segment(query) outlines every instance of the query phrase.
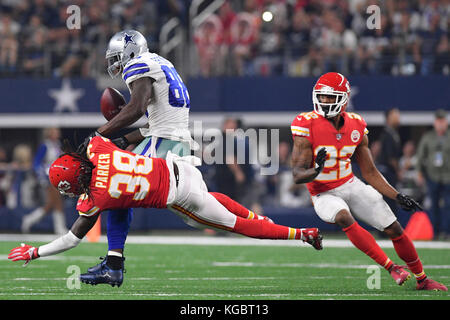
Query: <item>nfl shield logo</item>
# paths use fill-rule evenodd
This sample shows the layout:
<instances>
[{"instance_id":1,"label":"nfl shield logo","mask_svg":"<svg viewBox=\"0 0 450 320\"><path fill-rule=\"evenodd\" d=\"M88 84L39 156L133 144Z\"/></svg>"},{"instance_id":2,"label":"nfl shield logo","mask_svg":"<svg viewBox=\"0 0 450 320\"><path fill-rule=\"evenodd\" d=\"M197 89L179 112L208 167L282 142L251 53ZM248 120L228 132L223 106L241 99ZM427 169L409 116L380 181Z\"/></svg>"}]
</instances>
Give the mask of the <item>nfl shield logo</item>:
<instances>
[{"instance_id":1,"label":"nfl shield logo","mask_svg":"<svg viewBox=\"0 0 450 320\"><path fill-rule=\"evenodd\" d=\"M336 139L339 140L342 138L342 134L338 133L336 135Z\"/></svg>"}]
</instances>

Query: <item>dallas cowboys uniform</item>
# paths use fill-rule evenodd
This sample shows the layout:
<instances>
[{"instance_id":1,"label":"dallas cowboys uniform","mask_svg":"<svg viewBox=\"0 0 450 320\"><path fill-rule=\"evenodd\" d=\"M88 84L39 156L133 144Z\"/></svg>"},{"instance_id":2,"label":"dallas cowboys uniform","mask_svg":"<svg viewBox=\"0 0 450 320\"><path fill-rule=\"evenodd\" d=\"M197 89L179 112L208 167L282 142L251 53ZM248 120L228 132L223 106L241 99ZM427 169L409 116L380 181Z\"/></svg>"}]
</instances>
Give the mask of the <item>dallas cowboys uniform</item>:
<instances>
[{"instance_id":1,"label":"dallas cowboys uniform","mask_svg":"<svg viewBox=\"0 0 450 320\"><path fill-rule=\"evenodd\" d=\"M184 83L171 62L154 53L146 52L129 61L125 66L123 70L122 77L130 90L130 84L137 79L144 77L150 77L153 81L153 94L147 107L146 115L148 119L149 127L140 129L142 135L146 138L137 147L133 152L147 156L164 158L169 150L173 153L182 156L188 155L190 151L191 137L188 125L190 102L188 91Z\"/></svg>"},{"instance_id":2,"label":"dallas cowboys uniform","mask_svg":"<svg viewBox=\"0 0 450 320\"><path fill-rule=\"evenodd\" d=\"M153 92L146 113L148 119L149 127L140 129L141 134L146 138L133 150L134 153L155 158L166 158L168 152L181 156L190 155L192 141L188 125L190 102L188 90L171 62L154 53L146 52L130 60L123 68L122 77L129 89L132 82L143 77L148 77L152 79ZM127 236L132 217L132 209L128 209L128 214L124 214L121 210L111 210L108 216L108 226L107 230L109 249L122 248Z\"/></svg>"}]
</instances>

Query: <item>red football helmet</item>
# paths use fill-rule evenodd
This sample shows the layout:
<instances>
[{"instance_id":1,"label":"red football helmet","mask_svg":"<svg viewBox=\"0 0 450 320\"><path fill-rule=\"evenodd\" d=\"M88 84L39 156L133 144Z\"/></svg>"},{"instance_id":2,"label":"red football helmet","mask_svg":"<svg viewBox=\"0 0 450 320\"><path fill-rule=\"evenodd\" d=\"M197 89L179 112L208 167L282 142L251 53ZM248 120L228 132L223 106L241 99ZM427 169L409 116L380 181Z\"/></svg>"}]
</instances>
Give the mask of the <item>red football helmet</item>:
<instances>
[{"instance_id":1,"label":"red football helmet","mask_svg":"<svg viewBox=\"0 0 450 320\"><path fill-rule=\"evenodd\" d=\"M321 76L316 83L313 89L313 94L312 94L314 109L315 112L327 118L332 118L344 112L349 100L350 92L350 85L347 79L342 74L334 72L330 72ZM319 101L319 95L335 96L335 101L331 103L324 103Z\"/></svg>"},{"instance_id":2,"label":"red football helmet","mask_svg":"<svg viewBox=\"0 0 450 320\"><path fill-rule=\"evenodd\" d=\"M67 196L74 197L83 193L78 180L79 176L82 172L82 166L81 161L73 156L67 154L60 157L53 162L49 170L49 179L52 185L57 188L60 193Z\"/></svg>"}]
</instances>

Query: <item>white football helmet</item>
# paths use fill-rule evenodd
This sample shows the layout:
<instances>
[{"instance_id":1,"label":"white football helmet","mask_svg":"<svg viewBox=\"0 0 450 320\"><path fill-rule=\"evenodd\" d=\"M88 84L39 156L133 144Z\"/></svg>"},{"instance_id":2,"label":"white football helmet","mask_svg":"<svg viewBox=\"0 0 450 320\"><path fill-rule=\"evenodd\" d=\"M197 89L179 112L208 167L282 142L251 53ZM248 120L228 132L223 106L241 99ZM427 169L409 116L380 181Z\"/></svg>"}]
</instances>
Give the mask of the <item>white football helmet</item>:
<instances>
[{"instance_id":1,"label":"white football helmet","mask_svg":"<svg viewBox=\"0 0 450 320\"><path fill-rule=\"evenodd\" d=\"M135 30L125 30L117 33L110 39L106 53L106 57L108 64L108 72L111 77L114 78L121 73L124 67L128 61L148 51L147 42L144 36L139 32Z\"/></svg>"}]
</instances>

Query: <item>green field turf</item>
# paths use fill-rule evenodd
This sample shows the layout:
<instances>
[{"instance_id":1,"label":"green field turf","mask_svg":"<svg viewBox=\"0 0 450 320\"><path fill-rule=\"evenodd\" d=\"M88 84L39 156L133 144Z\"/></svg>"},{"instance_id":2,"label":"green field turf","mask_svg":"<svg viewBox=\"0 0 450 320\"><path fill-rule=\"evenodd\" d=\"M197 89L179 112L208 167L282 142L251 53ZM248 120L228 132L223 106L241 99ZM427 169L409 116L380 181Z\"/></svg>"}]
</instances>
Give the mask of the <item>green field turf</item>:
<instances>
[{"instance_id":1,"label":"green field turf","mask_svg":"<svg viewBox=\"0 0 450 320\"><path fill-rule=\"evenodd\" d=\"M104 243L82 243L75 249L55 256L33 261L24 269L22 263L9 261L6 257L12 247L18 246L18 242L0 242L0 300L19 299L82 300L86 299L107 300L143 299L150 300L168 299L173 300L246 300L353 299L383 300L432 299L450 299L449 292L420 292L415 290L415 280L411 279L402 287L395 284L386 271L381 270L381 288L368 289L367 280L372 274L367 273L367 267L373 264L371 260L354 248L325 248L321 252L305 246L251 246L128 244L126 251L126 268L125 281L120 288L103 285L93 286L82 284L79 289L69 287L75 284L70 276L75 274L78 269L82 272L99 261L98 257L105 253L106 247ZM450 287L450 249L417 249L429 276ZM394 261L398 261L394 249L384 249Z\"/></svg>"}]
</instances>

